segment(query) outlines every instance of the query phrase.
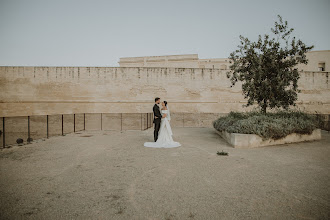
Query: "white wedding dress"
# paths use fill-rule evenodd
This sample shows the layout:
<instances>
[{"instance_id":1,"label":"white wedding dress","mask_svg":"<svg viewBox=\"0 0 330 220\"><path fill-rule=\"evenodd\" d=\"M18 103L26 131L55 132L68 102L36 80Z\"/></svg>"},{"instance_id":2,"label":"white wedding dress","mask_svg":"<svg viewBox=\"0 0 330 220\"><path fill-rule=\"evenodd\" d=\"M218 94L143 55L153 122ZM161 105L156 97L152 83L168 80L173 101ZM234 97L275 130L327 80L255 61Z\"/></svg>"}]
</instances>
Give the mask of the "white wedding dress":
<instances>
[{"instance_id":1,"label":"white wedding dress","mask_svg":"<svg viewBox=\"0 0 330 220\"><path fill-rule=\"evenodd\" d=\"M161 111L162 115L166 114L166 117L161 119L161 121L159 133L158 138L156 142L145 142L144 145L145 147L160 148L172 148L181 146L181 144L177 142L174 142L172 136L173 135L172 130L170 124L170 111L168 110L163 110Z\"/></svg>"}]
</instances>

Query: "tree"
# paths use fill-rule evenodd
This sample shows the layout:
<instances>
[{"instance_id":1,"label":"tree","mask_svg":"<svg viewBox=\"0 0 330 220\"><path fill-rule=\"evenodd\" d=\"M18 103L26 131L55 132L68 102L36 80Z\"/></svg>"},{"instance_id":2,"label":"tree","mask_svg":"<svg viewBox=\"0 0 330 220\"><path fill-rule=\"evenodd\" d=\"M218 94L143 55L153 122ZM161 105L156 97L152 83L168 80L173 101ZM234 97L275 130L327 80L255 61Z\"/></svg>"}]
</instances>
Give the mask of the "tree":
<instances>
[{"instance_id":1,"label":"tree","mask_svg":"<svg viewBox=\"0 0 330 220\"><path fill-rule=\"evenodd\" d=\"M300 77L297 67L299 63L307 64L306 52L310 51L315 46L307 46L300 40L298 40L294 37L290 39L290 36L294 29L288 27L288 22L283 20L279 14L278 16L279 21L275 21L275 27L271 29L272 37L266 34L263 37L259 34L258 41L252 42L247 38L240 35L240 45L238 45L238 49L231 53L229 57L231 61L230 70L226 75L230 79L233 87L238 81L242 81L242 89L245 99L249 99L246 106L257 104L265 114L268 107L271 109L276 107L281 108L288 109L290 105L294 105L297 99L298 87L298 81Z\"/></svg>"}]
</instances>

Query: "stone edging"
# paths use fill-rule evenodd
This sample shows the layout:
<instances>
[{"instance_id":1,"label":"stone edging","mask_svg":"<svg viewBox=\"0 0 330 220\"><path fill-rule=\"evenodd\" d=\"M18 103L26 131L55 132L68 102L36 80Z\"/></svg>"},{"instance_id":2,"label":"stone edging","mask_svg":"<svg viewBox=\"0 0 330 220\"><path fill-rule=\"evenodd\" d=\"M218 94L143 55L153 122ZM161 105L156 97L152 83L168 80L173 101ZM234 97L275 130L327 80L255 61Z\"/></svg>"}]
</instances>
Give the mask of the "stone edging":
<instances>
[{"instance_id":1,"label":"stone edging","mask_svg":"<svg viewBox=\"0 0 330 220\"><path fill-rule=\"evenodd\" d=\"M307 141L320 140L321 138L321 129L315 129L310 135L306 134L303 135L295 133L289 135L284 138L277 140L272 139L264 140L259 136L254 134L229 133L224 131L220 132L216 130L217 133L231 145L235 148L253 148L266 146L273 145L278 145L292 143Z\"/></svg>"}]
</instances>

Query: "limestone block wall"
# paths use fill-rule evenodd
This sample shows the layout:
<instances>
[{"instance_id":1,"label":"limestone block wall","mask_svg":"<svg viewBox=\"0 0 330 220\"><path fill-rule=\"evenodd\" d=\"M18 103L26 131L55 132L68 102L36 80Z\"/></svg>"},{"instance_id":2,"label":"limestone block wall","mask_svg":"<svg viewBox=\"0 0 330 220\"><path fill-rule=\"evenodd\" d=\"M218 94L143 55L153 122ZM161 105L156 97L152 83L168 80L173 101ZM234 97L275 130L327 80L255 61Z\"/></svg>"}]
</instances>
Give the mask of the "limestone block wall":
<instances>
[{"instance_id":1,"label":"limestone block wall","mask_svg":"<svg viewBox=\"0 0 330 220\"><path fill-rule=\"evenodd\" d=\"M5 138L7 144L15 143L18 136L26 141L29 135L34 139L59 135L81 130L128 130L135 129L139 130L152 125L152 115L142 115L151 112L156 95L168 101L171 112L172 119L171 123L173 127L211 127L213 120L231 111L243 111L250 110L242 106L247 103L242 96L240 84L232 87L226 76L227 70L199 68L168 68L84 67L0 67L0 123L2 127L4 119L6 127ZM301 91L297 104L300 109L312 114L330 115L330 101L329 72L320 72L306 71L300 73L299 87ZM3 135L0 135L1 147L3 144ZM30 121L30 132L28 132L28 121Z\"/></svg>"},{"instance_id":2,"label":"limestone block wall","mask_svg":"<svg viewBox=\"0 0 330 220\"><path fill-rule=\"evenodd\" d=\"M36 115L34 116L30 116L30 136L34 139L39 139L47 137L47 116ZM15 137L14 138L15 140Z\"/></svg>"},{"instance_id":3,"label":"limestone block wall","mask_svg":"<svg viewBox=\"0 0 330 220\"><path fill-rule=\"evenodd\" d=\"M62 134L62 115L49 115L48 118L48 135L49 137L53 136L57 136Z\"/></svg>"},{"instance_id":4,"label":"limestone block wall","mask_svg":"<svg viewBox=\"0 0 330 220\"><path fill-rule=\"evenodd\" d=\"M324 65L324 70L325 72L329 72L330 70L330 50L323 50L319 51L311 51L305 54L308 60L308 64L307 65L303 64L300 64L297 66L299 70L310 71L318 71L318 68L321 66L318 64L323 63Z\"/></svg>"},{"instance_id":5,"label":"limestone block wall","mask_svg":"<svg viewBox=\"0 0 330 220\"><path fill-rule=\"evenodd\" d=\"M101 130L102 126L101 125L101 113L97 113L95 114L91 113L87 113L85 116L85 129L87 130L94 131Z\"/></svg>"},{"instance_id":6,"label":"limestone block wall","mask_svg":"<svg viewBox=\"0 0 330 220\"><path fill-rule=\"evenodd\" d=\"M157 56L135 57L124 57L119 59L121 60L117 63L119 63L120 67L164 67L185 68L197 68L199 67L199 63L198 54L186 54L184 55L177 55Z\"/></svg>"},{"instance_id":7,"label":"limestone block wall","mask_svg":"<svg viewBox=\"0 0 330 220\"><path fill-rule=\"evenodd\" d=\"M227 113L233 110L238 111L244 111L248 109L242 107L246 102L241 93L241 88L239 84L232 88L226 76L226 70L214 69L182 68L146 68L106 67L0 67L0 117L19 116L94 113L144 113L151 112L154 98L158 96L168 101L172 113L189 113L193 114L208 113L216 114L221 113ZM301 72L301 78L298 85L302 91L299 95L298 107L307 112L313 113L330 114L330 107L329 72ZM123 127L128 123L132 122L124 122Z\"/></svg>"},{"instance_id":8,"label":"limestone block wall","mask_svg":"<svg viewBox=\"0 0 330 220\"><path fill-rule=\"evenodd\" d=\"M122 130L122 124L121 120L122 118L122 114L118 113L103 113L102 116L102 129L107 130Z\"/></svg>"},{"instance_id":9,"label":"limestone block wall","mask_svg":"<svg viewBox=\"0 0 330 220\"><path fill-rule=\"evenodd\" d=\"M84 121L85 117L84 114L75 114L75 124L74 122L75 127L75 131L81 131L85 129L84 127L85 123L85 119Z\"/></svg>"},{"instance_id":10,"label":"limestone block wall","mask_svg":"<svg viewBox=\"0 0 330 220\"><path fill-rule=\"evenodd\" d=\"M63 134L66 134L74 132L74 115L72 114L65 114L67 115L63 115Z\"/></svg>"},{"instance_id":11,"label":"limestone block wall","mask_svg":"<svg viewBox=\"0 0 330 220\"><path fill-rule=\"evenodd\" d=\"M8 143L16 143L17 138L21 138L25 141L23 142L27 142L28 136L28 117L26 116L21 116L19 117L11 117L5 118L5 142Z\"/></svg>"}]
</instances>

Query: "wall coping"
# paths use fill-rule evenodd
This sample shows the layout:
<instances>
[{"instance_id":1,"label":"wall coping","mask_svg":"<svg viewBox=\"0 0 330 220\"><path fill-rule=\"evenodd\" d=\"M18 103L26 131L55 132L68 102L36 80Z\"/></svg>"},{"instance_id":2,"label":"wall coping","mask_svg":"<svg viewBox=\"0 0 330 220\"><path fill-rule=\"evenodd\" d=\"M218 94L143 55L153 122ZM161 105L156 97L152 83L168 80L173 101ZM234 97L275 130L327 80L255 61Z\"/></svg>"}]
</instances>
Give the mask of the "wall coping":
<instances>
[{"instance_id":1,"label":"wall coping","mask_svg":"<svg viewBox=\"0 0 330 220\"><path fill-rule=\"evenodd\" d=\"M230 133L223 131L221 132L216 130L217 133L231 145L235 148L254 148L267 146L278 145L293 143L309 141L320 140L321 138L321 129L316 129L311 133L313 134L300 134L294 133L287 136L281 139L277 140L272 139L264 140L259 136L254 134L250 134Z\"/></svg>"}]
</instances>

